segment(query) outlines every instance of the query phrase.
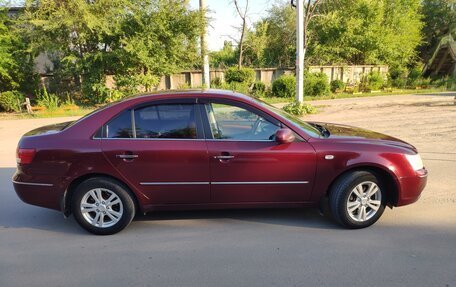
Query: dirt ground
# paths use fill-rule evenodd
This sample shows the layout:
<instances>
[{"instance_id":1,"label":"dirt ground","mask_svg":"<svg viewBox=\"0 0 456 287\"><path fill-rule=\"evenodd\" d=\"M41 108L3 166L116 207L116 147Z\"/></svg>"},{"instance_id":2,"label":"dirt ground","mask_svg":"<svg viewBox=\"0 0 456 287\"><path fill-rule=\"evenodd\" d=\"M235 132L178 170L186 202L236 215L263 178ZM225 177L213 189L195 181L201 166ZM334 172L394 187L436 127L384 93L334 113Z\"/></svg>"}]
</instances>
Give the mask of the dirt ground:
<instances>
[{"instance_id":1,"label":"dirt ground","mask_svg":"<svg viewBox=\"0 0 456 287\"><path fill-rule=\"evenodd\" d=\"M164 212L139 217L123 232L113 236L97 237L86 233L70 218L66 220L57 212L24 204L16 197L10 180L15 168L15 149L20 136L27 131L40 126L75 119L67 118L0 121L0 286L212 286L456 286L456 120L455 93L434 95L407 95L316 101L311 103L319 109L319 114L307 116L306 120L349 124L389 134L409 142L418 148L429 171L428 184L420 200L415 204L387 211L373 227L361 230L345 230L319 215L317 210L272 210Z\"/></svg>"}]
</instances>

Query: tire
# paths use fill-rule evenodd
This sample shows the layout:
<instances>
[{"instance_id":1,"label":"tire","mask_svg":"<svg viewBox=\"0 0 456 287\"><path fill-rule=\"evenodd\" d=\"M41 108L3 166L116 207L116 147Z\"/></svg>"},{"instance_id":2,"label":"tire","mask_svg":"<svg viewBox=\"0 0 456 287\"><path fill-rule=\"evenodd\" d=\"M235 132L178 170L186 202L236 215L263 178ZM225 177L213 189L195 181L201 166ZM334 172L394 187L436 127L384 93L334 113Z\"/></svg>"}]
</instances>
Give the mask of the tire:
<instances>
[{"instance_id":1,"label":"tire","mask_svg":"<svg viewBox=\"0 0 456 287\"><path fill-rule=\"evenodd\" d=\"M383 182L373 173L365 171L356 171L347 174L338 179L331 188L329 198L330 209L334 219L344 227L352 229L358 229L367 227L375 223L381 216L385 208L386 202L386 191Z\"/></svg>"},{"instance_id":2,"label":"tire","mask_svg":"<svg viewBox=\"0 0 456 287\"><path fill-rule=\"evenodd\" d=\"M114 180L107 178L98 177L89 179L78 185L71 199L72 212L79 225L88 231L97 235L111 235L119 232L128 226L131 222L135 215L135 206L132 195L125 186Z\"/></svg>"}]
</instances>

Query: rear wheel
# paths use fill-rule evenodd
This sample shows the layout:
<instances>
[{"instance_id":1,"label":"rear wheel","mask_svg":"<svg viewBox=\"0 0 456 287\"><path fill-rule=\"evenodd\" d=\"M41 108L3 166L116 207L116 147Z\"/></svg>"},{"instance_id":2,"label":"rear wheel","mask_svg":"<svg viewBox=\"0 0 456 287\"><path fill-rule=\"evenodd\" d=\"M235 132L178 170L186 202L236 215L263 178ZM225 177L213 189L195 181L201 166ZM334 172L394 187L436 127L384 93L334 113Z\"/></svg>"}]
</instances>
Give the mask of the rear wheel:
<instances>
[{"instance_id":1,"label":"rear wheel","mask_svg":"<svg viewBox=\"0 0 456 287\"><path fill-rule=\"evenodd\" d=\"M386 199L384 185L378 177L372 173L365 171L356 171L343 176L334 184L330 192L330 200L329 200L331 212L335 220L344 226L350 228L362 228L367 227L375 223L381 216L384 210L386 203Z\"/></svg>"},{"instance_id":2,"label":"rear wheel","mask_svg":"<svg viewBox=\"0 0 456 287\"><path fill-rule=\"evenodd\" d=\"M122 230L130 224L135 214L135 206L132 197L126 188L121 184L113 180L106 178L92 178L81 183L76 189L72 199L72 211L77 222L85 229L92 233L99 235L108 235L116 233Z\"/></svg>"}]
</instances>

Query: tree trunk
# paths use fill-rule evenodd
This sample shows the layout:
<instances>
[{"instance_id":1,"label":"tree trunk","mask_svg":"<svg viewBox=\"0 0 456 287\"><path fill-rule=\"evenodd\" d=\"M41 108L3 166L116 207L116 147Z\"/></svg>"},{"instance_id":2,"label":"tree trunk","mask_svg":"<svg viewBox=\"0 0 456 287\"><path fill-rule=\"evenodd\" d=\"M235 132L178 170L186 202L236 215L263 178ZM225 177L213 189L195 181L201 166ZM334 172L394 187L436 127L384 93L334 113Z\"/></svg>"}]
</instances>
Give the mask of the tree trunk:
<instances>
[{"instance_id":1,"label":"tree trunk","mask_svg":"<svg viewBox=\"0 0 456 287\"><path fill-rule=\"evenodd\" d=\"M243 18L243 22L241 36L239 44L239 52L238 65L238 69L240 69L242 68L243 54L243 44L245 33L246 20L247 19Z\"/></svg>"}]
</instances>

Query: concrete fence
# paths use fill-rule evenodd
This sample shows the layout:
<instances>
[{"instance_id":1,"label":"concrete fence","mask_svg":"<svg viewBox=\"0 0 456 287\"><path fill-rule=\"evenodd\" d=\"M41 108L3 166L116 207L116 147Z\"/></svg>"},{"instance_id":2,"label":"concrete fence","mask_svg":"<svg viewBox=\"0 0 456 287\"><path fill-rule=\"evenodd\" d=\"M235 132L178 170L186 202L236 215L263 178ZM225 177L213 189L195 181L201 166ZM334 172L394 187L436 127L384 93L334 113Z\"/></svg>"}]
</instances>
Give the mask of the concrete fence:
<instances>
[{"instance_id":1,"label":"concrete fence","mask_svg":"<svg viewBox=\"0 0 456 287\"><path fill-rule=\"evenodd\" d=\"M379 72L386 77L388 70L388 66L382 65L358 65L356 66L312 66L309 68L310 72L324 72L328 77L329 81L339 79L346 83L353 84L360 82L363 76L368 74L373 71ZM191 87L193 88L202 86L202 71L184 71L180 73L162 77L161 81L157 88L158 90L175 89L186 87ZM274 80L285 74L294 74L295 70L294 68L283 69L281 68L264 68L260 69L255 69L256 75L256 80L264 83L267 85L271 85ZM210 71L210 79L220 78L224 82L224 70L215 69Z\"/></svg>"},{"instance_id":2,"label":"concrete fence","mask_svg":"<svg viewBox=\"0 0 456 287\"><path fill-rule=\"evenodd\" d=\"M330 81L338 79L349 84L354 84L360 82L363 76L368 74L373 71L381 73L385 78L388 72L388 66L382 65L358 65L356 66L312 66L309 68L310 72L321 72L325 73ZM202 86L202 72L198 70L193 71L183 71L183 72L162 77L160 83L157 88L157 90L162 90L186 88L194 88ZM269 86L276 79L285 74L292 74L295 72L294 68L282 69L284 68L262 68L260 69L255 69L256 76L256 80L264 83ZM210 70L210 79L220 78L224 82L224 70L216 69ZM115 88L115 83L112 77L108 75L106 85L110 88Z\"/></svg>"}]
</instances>

